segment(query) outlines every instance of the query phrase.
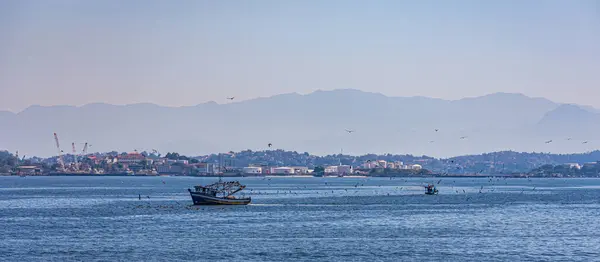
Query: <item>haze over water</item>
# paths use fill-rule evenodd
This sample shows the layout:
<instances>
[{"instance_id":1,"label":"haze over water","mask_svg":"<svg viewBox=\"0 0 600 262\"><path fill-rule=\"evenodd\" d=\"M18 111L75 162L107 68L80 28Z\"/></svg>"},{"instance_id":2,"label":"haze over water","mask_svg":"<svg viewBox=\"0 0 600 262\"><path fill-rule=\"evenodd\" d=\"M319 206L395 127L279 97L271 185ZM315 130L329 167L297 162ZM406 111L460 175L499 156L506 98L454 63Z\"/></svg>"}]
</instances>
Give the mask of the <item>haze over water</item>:
<instances>
[{"instance_id":1,"label":"haze over water","mask_svg":"<svg viewBox=\"0 0 600 262\"><path fill-rule=\"evenodd\" d=\"M21 261L133 261L350 261L359 260L382 261L525 261L591 261L600 257L600 224L596 222L600 212L600 179L513 179L458 178L429 179L421 178L240 178L241 182L249 187L243 192L252 196L254 202L247 206L190 207L191 201L186 189L194 185L215 182L216 178L170 177L0 177L0 260ZM440 195L425 197L422 185L439 182Z\"/></svg>"}]
</instances>

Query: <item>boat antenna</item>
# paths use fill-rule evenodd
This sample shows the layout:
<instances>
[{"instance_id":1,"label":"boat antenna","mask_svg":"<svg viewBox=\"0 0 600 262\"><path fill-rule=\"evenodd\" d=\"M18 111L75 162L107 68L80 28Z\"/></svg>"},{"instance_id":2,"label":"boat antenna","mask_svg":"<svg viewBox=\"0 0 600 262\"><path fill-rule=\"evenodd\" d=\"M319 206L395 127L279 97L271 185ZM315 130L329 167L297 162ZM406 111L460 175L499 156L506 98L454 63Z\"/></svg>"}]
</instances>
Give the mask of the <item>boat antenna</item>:
<instances>
[{"instance_id":1,"label":"boat antenna","mask_svg":"<svg viewBox=\"0 0 600 262\"><path fill-rule=\"evenodd\" d=\"M222 178L224 170L222 166L222 162L223 162L222 160L219 168L218 178L219 178L218 182L221 183L222 183Z\"/></svg>"},{"instance_id":2,"label":"boat antenna","mask_svg":"<svg viewBox=\"0 0 600 262\"><path fill-rule=\"evenodd\" d=\"M222 181L223 167L224 162L223 159L223 154L221 153L219 153L219 174L218 172L219 181L217 182L221 183Z\"/></svg>"}]
</instances>

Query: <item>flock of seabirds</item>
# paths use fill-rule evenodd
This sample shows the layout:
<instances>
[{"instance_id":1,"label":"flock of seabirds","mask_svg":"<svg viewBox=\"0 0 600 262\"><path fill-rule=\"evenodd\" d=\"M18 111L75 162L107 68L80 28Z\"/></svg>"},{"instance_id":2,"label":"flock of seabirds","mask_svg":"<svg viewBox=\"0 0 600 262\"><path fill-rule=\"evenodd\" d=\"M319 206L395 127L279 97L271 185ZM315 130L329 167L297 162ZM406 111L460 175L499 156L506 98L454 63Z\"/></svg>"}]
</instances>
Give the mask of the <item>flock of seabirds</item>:
<instances>
[{"instance_id":1,"label":"flock of seabirds","mask_svg":"<svg viewBox=\"0 0 600 262\"><path fill-rule=\"evenodd\" d=\"M355 130L349 129L345 129L346 132L350 134L355 132ZM468 136L461 136L459 139L463 140L468 138ZM549 140L545 141L545 144L549 144L553 142L553 140ZM228 100L232 101L235 99L235 95L234 97L227 97ZM582 144L587 144L590 142L588 141L583 141ZM273 143L269 143L268 146L270 149ZM568 138L565 140L571 141L572 139L573 138ZM430 143L434 143L436 141L432 140L431 139ZM437 132L440 130L438 129L434 129L435 132Z\"/></svg>"},{"instance_id":2,"label":"flock of seabirds","mask_svg":"<svg viewBox=\"0 0 600 262\"><path fill-rule=\"evenodd\" d=\"M261 190L251 188L242 196L277 196L292 197L305 195L310 198L327 197L395 197L401 196L411 198L428 195L438 195L437 185L445 185L445 192L442 194L450 197L453 204L457 201L468 203L475 198L480 199L484 199L486 194L495 193L499 186L508 186L508 179L525 179L523 178L493 177L487 178L486 185L482 185L474 189L470 186L456 186L456 180L448 178L431 182L424 186L414 183L405 178L398 178L390 177L389 180L401 180L405 186L395 185L391 186L383 185L369 185L369 179L365 179L350 185L347 183L339 183L334 180L338 178L330 178L334 181L325 181L320 185L308 185L298 186L288 189L270 189L272 177L264 177L261 180L266 182L266 187ZM538 191L531 178L526 178L530 186L523 186L520 191L504 192L496 192L499 193L504 193L504 199L499 200L503 203L511 204L519 201L519 196L526 194L534 194ZM171 209L184 207L191 210L204 209L197 205L191 205L174 200L175 204L161 205L139 204L135 208L150 209ZM143 197L140 193L137 200L151 199L150 195ZM475 183L482 178L471 179L470 183ZM160 201L166 200L162 197L151 198ZM416 189L425 187L425 195L421 191ZM162 180L161 183L166 185L168 181ZM277 188L279 188L279 184L274 184ZM465 198L460 198L461 194Z\"/></svg>"},{"instance_id":3,"label":"flock of seabirds","mask_svg":"<svg viewBox=\"0 0 600 262\"><path fill-rule=\"evenodd\" d=\"M468 192L464 189L455 189L454 185L456 181L447 182L449 189L445 194L449 193L453 195L461 194L465 195L464 201L470 201L476 195L495 192L497 185L501 185L502 182L508 186L507 177L499 178L492 177L488 179L486 186L481 185L478 191L472 192ZM360 196L360 188L365 186L366 180L361 183L359 181L351 187L329 191L323 190L317 190L311 193L308 189L309 194L315 195L342 196ZM248 193L243 195L284 195L292 196L306 193L308 188L305 185L294 190L269 190L263 191L250 189ZM441 184L444 179L439 179L438 181L429 183L421 188L425 187L425 195L437 195L439 191L436 186ZM176 208L172 205L160 206L138 205L137 208L153 208L157 209L172 208ZM405 186L395 186L394 191L409 190L413 190L415 186L407 185L405 190ZM535 191L537 187L533 187L523 188L519 194L525 194L526 191ZM271 187L271 178L265 177L261 179L267 182L267 186ZM349 129L344 130L349 134L353 134L357 130ZM332 186L332 182L324 182L324 186ZM468 136L461 136L459 139L463 140L468 138ZM548 140L543 143L550 144L554 140ZM192 209L195 205L189 205L185 208ZM227 97L228 100L234 100L236 97ZM267 143L268 148L272 147L273 143ZM383 194L390 197L390 191ZM582 144L588 144L590 141L583 141ZM142 200L141 193L137 199ZM404 179L405 184L409 182L407 179ZM439 129L434 129L435 132L439 132ZM396 179L393 177L389 177L390 180ZM527 178L530 183L533 181L529 178ZM150 200L150 195L145 197ZM572 138L565 139L571 141ZM379 185L377 187L381 188L383 186ZM435 142L431 139L430 143ZM472 182L477 181L473 178ZM161 183L166 184L164 180Z\"/></svg>"}]
</instances>

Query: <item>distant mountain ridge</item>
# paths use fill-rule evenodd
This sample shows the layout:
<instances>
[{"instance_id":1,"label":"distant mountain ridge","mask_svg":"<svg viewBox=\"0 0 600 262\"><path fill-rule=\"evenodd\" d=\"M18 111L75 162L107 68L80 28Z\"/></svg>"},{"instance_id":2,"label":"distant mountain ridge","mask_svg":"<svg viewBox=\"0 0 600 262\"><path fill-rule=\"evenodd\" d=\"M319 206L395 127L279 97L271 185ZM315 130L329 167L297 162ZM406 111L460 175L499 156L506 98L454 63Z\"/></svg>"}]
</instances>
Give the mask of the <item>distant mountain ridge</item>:
<instances>
[{"instance_id":1,"label":"distant mountain ridge","mask_svg":"<svg viewBox=\"0 0 600 262\"><path fill-rule=\"evenodd\" d=\"M18 113L0 111L3 135L0 139L0 149L19 150L30 155L50 156L57 153L51 133L58 132L63 152L69 151L71 142L93 144L92 151L131 151L138 149L180 152L189 156L246 149L263 150L269 142L276 148L311 152L322 155L340 152L355 154L380 153L424 154L438 156L450 156L504 150L556 152L580 152L594 149L592 141L584 145L581 141L600 140L600 114L587 107L559 104L543 98L533 98L520 94L499 93L478 97L450 100L422 97L388 97L381 94L349 89L328 91L318 91L304 95L293 93L223 104L208 102L194 106L168 107L145 103L128 105L115 105L96 103L80 106L32 106ZM348 134L343 129L355 129L354 133ZM561 128L566 122L572 128ZM585 127L576 131L573 125ZM556 142L547 144L543 142L551 139Z\"/></svg>"},{"instance_id":2,"label":"distant mountain ridge","mask_svg":"<svg viewBox=\"0 0 600 262\"><path fill-rule=\"evenodd\" d=\"M592 112L585 109L579 106L570 104L564 104L559 106L555 109L545 114L538 124L538 128L540 131L550 135L565 133L569 133L574 136L586 137L590 131L597 132L600 130L600 113Z\"/></svg>"},{"instance_id":3,"label":"distant mountain ridge","mask_svg":"<svg viewBox=\"0 0 600 262\"><path fill-rule=\"evenodd\" d=\"M331 91L318 90L308 94L304 95L297 93L287 93L275 95L267 97L260 97L252 99L237 101L233 103L218 103L214 101L209 101L190 106L178 106L180 107L165 106L152 103L137 103L118 105L100 102L85 104L80 106L68 105L54 105L50 106L36 105L32 105L19 112L13 112L4 110L0 110L0 114L19 114L31 109L44 108L61 108L66 109L94 107L121 107L144 106L163 108L170 108L172 109L211 106L221 106L244 103L253 103L284 98L297 98L309 96L332 95L337 95L344 94L350 97L352 96L359 99L363 99L367 96L391 99L417 100L426 101L435 101L448 103L470 101L484 101L488 99L492 99L496 100L500 99L509 100L514 99L523 102L536 101L556 106L561 105L560 103L556 103L544 98L527 96L520 93L511 93L499 92L481 96L473 97L467 97L455 100L451 100L421 96L400 97L394 96L386 96L380 93L370 92L353 89L336 89ZM591 112L600 112L600 110L590 106L583 106L575 105Z\"/></svg>"}]
</instances>

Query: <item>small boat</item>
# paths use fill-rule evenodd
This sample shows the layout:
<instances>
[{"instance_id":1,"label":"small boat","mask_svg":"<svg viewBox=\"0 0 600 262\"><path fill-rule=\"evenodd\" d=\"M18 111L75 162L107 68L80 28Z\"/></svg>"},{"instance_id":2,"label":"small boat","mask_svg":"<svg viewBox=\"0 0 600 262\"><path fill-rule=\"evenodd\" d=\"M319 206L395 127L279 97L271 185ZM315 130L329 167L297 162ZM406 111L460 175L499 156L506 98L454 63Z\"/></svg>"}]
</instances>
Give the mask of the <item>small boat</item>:
<instances>
[{"instance_id":1,"label":"small boat","mask_svg":"<svg viewBox=\"0 0 600 262\"><path fill-rule=\"evenodd\" d=\"M427 184L429 185L425 186L426 191L425 194L428 195L434 195L438 194L438 189L434 186L436 185L431 184Z\"/></svg>"},{"instance_id":2,"label":"small boat","mask_svg":"<svg viewBox=\"0 0 600 262\"><path fill-rule=\"evenodd\" d=\"M188 189L192 198L194 205L246 205L250 203L252 198L246 197L239 198L232 195L244 189L245 186L236 181L231 181L229 182L219 182L204 186L194 186L194 191Z\"/></svg>"}]
</instances>

